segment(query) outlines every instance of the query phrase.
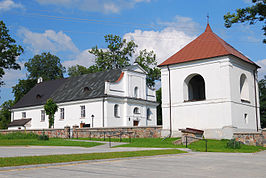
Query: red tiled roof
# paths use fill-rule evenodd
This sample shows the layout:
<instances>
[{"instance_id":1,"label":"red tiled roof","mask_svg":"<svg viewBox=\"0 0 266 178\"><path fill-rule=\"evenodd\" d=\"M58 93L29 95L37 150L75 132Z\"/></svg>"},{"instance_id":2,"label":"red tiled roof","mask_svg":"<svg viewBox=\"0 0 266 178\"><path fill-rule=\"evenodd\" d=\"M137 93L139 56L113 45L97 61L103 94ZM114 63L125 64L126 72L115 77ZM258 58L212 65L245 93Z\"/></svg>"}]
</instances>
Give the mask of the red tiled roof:
<instances>
[{"instance_id":1,"label":"red tiled roof","mask_svg":"<svg viewBox=\"0 0 266 178\"><path fill-rule=\"evenodd\" d=\"M183 48L158 66L161 66L168 65L186 62L203 59L215 57L228 55L232 55L237 57L249 63L253 64L257 66L254 62L249 59L219 37L212 31L209 24L208 24L204 33L203 33L198 37Z\"/></svg>"}]
</instances>

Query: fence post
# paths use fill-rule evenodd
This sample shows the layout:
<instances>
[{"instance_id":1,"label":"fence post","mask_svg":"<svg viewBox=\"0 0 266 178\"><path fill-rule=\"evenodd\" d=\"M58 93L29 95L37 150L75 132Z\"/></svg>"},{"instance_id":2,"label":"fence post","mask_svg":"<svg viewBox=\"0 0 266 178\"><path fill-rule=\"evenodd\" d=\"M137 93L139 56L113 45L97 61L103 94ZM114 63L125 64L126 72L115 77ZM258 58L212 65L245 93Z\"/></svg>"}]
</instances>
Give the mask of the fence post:
<instances>
[{"instance_id":1,"label":"fence post","mask_svg":"<svg viewBox=\"0 0 266 178\"><path fill-rule=\"evenodd\" d=\"M109 136L109 146L111 149L111 136Z\"/></svg>"},{"instance_id":2,"label":"fence post","mask_svg":"<svg viewBox=\"0 0 266 178\"><path fill-rule=\"evenodd\" d=\"M120 142L122 141L121 134L122 136L122 132L120 132Z\"/></svg>"},{"instance_id":3,"label":"fence post","mask_svg":"<svg viewBox=\"0 0 266 178\"><path fill-rule=\"evenodd\" d=\"M186 149L187 147L187 135L185 136L186 140Z\"/></svg>"},{"instance_id":4,"label":"fence post","mask_svg":"<svg viewBox=\"0 0 266 178\"><path fill-rule=\"evenodd\" d=\"M104 133L104 142L105 140L105 131Z\"/></svg>"}]
</instances>

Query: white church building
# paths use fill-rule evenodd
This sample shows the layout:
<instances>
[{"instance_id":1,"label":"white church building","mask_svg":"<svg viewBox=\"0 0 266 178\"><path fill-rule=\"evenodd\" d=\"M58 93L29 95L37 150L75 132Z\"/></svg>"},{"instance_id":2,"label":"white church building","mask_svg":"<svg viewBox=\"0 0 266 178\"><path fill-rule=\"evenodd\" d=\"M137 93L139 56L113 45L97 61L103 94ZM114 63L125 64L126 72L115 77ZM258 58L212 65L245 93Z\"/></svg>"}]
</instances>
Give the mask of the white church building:
<instances>
[{"instance_id":1,"label":"white church building","mask_svg":"<svg viewBox=\"0 0 266 178\"><path fill-rule=\"evenodd\" d=\"M255 132L261 129L260 125L259 104L257 73L258 66L253 62L219 37L213 32L208 23L206 31L175 54L159 65L161 69L162 99L162 107L163 125L162 136L181 136L179 129L192 128L204 130L204 136L207 138L232 138L234 132Z\"/></svg>"},{"instance_id":2,"label":"white church building","mask_svg":"<svg viewBox=\"0 0 266 178\"><path fill-rule=\"evenodd\" d=\"M48 128L48 117L45 113L44 108L47 99L51 98L58 104L58 110L55 114L54 124L54 128L64 128L66 125L72 127L76 125L81 125L93 128L106 127L157 126L157 119L156 108L158 104L156 101L156 95L155 90L149 88L146 84L146 72L137 64L121 69L115 69L107 71L94 73L73 77L48 81L40 81L20 100L15 104L11 110L11 122L8 129L37 129Z\"/></svg>"}]
</instances>

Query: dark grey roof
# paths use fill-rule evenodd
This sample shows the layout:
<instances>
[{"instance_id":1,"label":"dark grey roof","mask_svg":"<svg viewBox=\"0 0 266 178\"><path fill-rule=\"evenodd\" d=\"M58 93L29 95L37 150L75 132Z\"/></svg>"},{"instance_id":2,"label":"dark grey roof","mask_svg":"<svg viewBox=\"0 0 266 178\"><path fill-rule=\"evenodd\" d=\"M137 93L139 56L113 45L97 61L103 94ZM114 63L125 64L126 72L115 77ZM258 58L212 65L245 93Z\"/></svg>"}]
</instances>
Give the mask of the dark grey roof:
<instances>
[{"instance_id":1,"label":"dark grey roof","mask_svg":"<svg viewBox=\"0 0 266 178\"><path fill-rule=\"evenodd\" d=\"M8 127L23 126L29 122L30 121L32 120L30 119L18 119L20 120L15 120L8 124Z\"/></svg>"},{"instance_id":2,"label":"dark grey roof","mask_svg":"<svg viewBox=\"0 0 266 178\"><path fill-rule=\"evenodd\" d=\"M12 107L13 109L18 108L32 106L42 105L46 103L47 99L51 98L57 103L87 99L100 97L104 96L105 81L116 81L119 77L121 73L121 69L115 69L106 71L88 74L83 75L75 77L70 77L70 78L47 81L37 84L20 100Z\"/></svg>"}]
</instances>

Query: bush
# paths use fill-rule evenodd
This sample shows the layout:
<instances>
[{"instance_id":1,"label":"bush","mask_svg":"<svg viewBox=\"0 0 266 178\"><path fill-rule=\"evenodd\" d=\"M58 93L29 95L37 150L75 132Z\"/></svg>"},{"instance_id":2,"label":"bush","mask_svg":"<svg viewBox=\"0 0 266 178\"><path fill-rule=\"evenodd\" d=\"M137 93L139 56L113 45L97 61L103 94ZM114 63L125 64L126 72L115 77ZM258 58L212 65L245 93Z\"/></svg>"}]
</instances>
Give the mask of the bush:
<instances>
[{"instance_id":1,"label":"bush","mask_svg":"<svg viewBox=\"0 0 266 178\"><path fill-rule=\"evenodd\" d=\"M34 133L17 132L11 132L13 133L4 134L0 134L0 139L34 139L38 138L38 135Z\"/></svg>"},{"instance_id":2,"label":"bush","mask_svg":"<svg viewBox=\"0 0 266 178\"><path fill-rule=\"evenodd\" d=\"M236 149L240 149L241 147L241 142L234 140L236 139L232 139L228 141L227 144L227 148Z\"/></svg>"},{"instance_id":3,"label":"bush","mask_svg":"<svg viewBox=\"0 0 266 178\"><path fill-rule=\"evenodd\" d=\"M39 135L38 138L38 140L49 140L49 139L48 135L46 135L42 134L44 135Z\"/></svg>"}]
</instances>

